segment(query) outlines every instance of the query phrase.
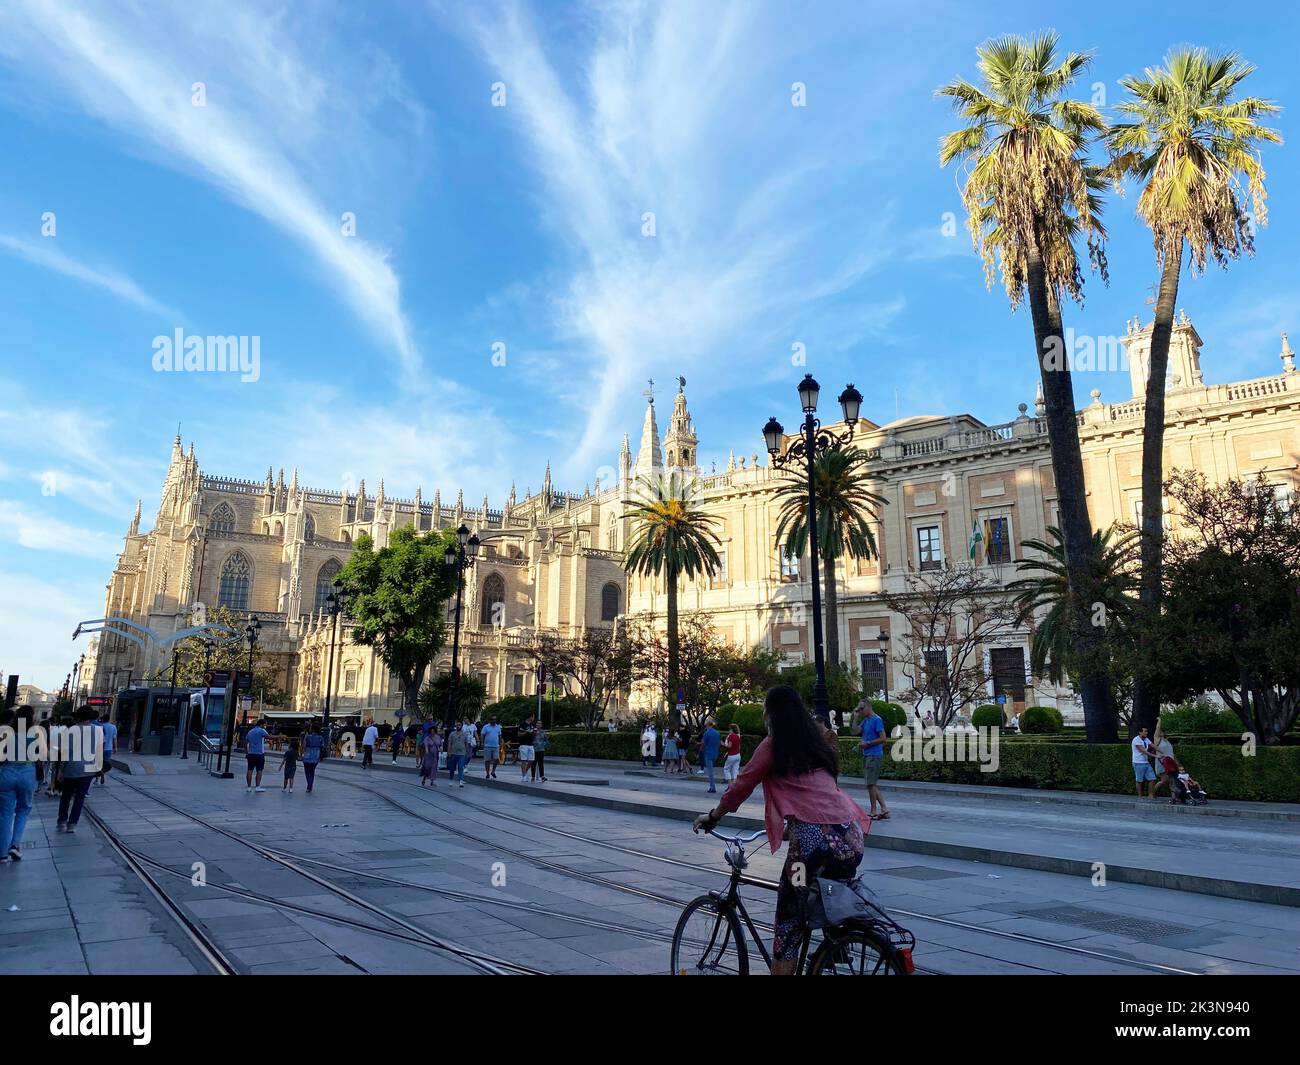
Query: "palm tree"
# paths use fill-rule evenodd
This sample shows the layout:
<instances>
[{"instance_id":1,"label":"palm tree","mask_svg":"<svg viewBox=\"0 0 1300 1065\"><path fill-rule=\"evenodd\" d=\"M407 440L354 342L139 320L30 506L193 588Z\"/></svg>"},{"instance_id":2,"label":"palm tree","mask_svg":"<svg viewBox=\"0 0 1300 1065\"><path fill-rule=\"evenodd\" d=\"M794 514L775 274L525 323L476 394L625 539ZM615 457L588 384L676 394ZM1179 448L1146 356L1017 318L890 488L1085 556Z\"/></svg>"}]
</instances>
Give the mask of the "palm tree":
<instances>
[{"instance_id":1,"label":"palm tree","mask_svg":"<svg viewBox=\"0 0 1300 1065\"><path fill-rule=\"evenodd\" d=\"M968 166L962 196L973 241L981 253L990 286L997 266L1013 309L1028 295L1044 398L1068 580L1075 589L1086 583L1092 528L1088 512L1072 382L1060 311L1061 296L1081 300L1083 281L1075 245L1077 237L1086 241L1092 266L1106 276L1103 227L1099 219L1098 172L1085 158L1090 141L1107 128L1097 108L1062 96L1091 60L1090 53L1071 53L1057 59L1058 35L1048 32L1031 39L1006 35L976 49L983 88L961 79L939 89L937 95L953 99L955 112L969 123L941 139L940 165L962 159ZM1088 673L1080 677L1079 689L1090 741L1114 741L1118 732L1106 678ZM1077 596L1073 596L1075 638L1086 643L1099 641Z\"/></svg>"},{"instance_id":2,"label":"palm tree","mask_svg":"<svg viewBox=\"0 0 1300 1065\"><path fill-rule=\"evenodd\" d=\"M672 699L671 720L674 730L680 721L674 696L679 681L678 582L681 577L714 576L721 565L717 551L716 518L705 513L693 500L692 484L673 472L667 477L641 480L642 496L626 514L634 521L630 538L625 548L624 567L629 574L664 577L667 600L668 694Z\"/></svg>"},{"instance_id":3,"label":"palm tree","mask_svg":"<svg viewBox=\"0 0 1300 1065\"><path fill-rule=\"evenodd\" d=\"M877 558L878 550L872 524L879 520L879 508L889 501L865 487L871 475L866 471L867 454L859 448L849 446L819 453L814 460L814 479L817 502L816 522L823 575L826 640L829 661L834 666L840 666L836 564L839 557ZM776 538L789 558L801 558L808 545L808 498L806 472L791 471L776 491L781 503Z\"/></svg>"},{"instance_id":4,"label":"palm tree","mask_svg":"<svg viewBox=\"0 0 1300 1065\"><path fill-rule=\"evenodd\" d=\"M1076 590L1071 587L1063 534L1056 526L1046 529L1051 542L1034 539L1022 541L1021 546L1033 553L1017 563L1017 572L1033 574L1009 583L1018 612L1016 624L1036 623L1031 647L1031 667L1035 676L1045 676L1058 685L1070 674L1078 672L1080 664L1072 620L1077 612L1072 598L1079 595L1093 625L1107 629L1112 635L1125 630L1132 615L1137 584L1135 549L1138 533L1134 530L1122 531L1115 524L1104 531L1096 530L1091 539L1088 584Z\"/></svg>"},{"instance_id":5,"label":"palm tree","mask_svg":"<svg viewBox=\"0 0 1300 1065\"><path fill-rule=\"evenodd\" d=\"M1144 77L1126 76L1120 83L1132 97L1116 109L1133 120L1114 125L1106 137L1113 157L1109 172L1117 182L1128 175L1143 184L1136 211L1151 229L1161 272L1150 344L1144 420L1141 533L1141 603L1150 614L1160 609L1163 526L1163 449L1166 373L1182 260L1187 249L1194 274L1203 271L1210 256L1223 267L1243 253L1254 254L1251 221L1244 210L1243 193L1248 191L1256 223L1266 224L1264 172L1257 147L1263 142L1281 143L1278 132L1258 124L1255 119L1281 110L1273 103L1253 97L1232 100L1235 90L1256 68L1231 52L1217 56L1199 48L1180 48L1167 55L1164 68L1146 69ZM1139 676L1134 699L1134 727L1154 727L1158 705Z\"/></svg>"}]
</instances>

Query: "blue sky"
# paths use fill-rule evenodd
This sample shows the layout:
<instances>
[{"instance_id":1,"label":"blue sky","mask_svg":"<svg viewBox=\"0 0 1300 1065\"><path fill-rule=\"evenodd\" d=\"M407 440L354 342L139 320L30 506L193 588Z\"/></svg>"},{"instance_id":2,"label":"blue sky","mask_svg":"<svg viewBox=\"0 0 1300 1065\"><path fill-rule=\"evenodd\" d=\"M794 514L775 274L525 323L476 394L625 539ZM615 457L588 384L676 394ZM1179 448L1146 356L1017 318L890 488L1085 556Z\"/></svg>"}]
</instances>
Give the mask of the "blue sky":
<instances>
[{"instance_id":1,"label":"blue sky","mask_svg":"<svg viewBox=\"0 0 1300 1065\"><path fill-rule=\"evenodd\" d=\"M538 488L548 458L559 486L577 490L612 471L623 432L639 432L645 383L686 375L704 465L755 450L767 415L794 419L795 343L828 390L855 381L871 418L968 411L990 423L1009 420L1035 393L1028 318L986 287L963 227L944 237L944 212L961 212L954 173L937 168L936 142L953 120L932 90L957 75L974 76L974 47L993 34L1057 28L1066 47L1098 53L1077 94L1119 100L1118 77L1159 62L1173 43L1236 49L1260 67L1249 88L1290 107L1276 123L1286 137L1300 97L1293 65L1298 16L1281 6L1245 20L1221 4L1083 5L1000 4L996 16L967 3L869 10L863 3L304 3L11 3L0 10L0 306L0 667L52 688L79 651L68 639L77 620L100 615L105 583L138 496L149 526L177 422L206 472L260 479L268 465L298 468L302 482L326 489L385 477L388 494L503 499L511 483ZM1300 339L1295 257L1300 241L1300 155L1289 145L1267 151L1271 214L1254 259L1185 283L1181 301L1203 335L1209 382L1277 373L1281 329ZM1078 333L1119 334L1144 305L1156 268L1131 197L1109 200L1111 286L1089 279L1086 307L1067 311ZM260 378L153 371L153 339L181 328L188 334L260 337ZM1108 401L1128 398L1127 373L1078 376L1079 403L1096 386ZM806 85L806 107L791 106L794 83ZM344 212L355 215L355 236L341 233Z\"/></svg>"}]
</instances>

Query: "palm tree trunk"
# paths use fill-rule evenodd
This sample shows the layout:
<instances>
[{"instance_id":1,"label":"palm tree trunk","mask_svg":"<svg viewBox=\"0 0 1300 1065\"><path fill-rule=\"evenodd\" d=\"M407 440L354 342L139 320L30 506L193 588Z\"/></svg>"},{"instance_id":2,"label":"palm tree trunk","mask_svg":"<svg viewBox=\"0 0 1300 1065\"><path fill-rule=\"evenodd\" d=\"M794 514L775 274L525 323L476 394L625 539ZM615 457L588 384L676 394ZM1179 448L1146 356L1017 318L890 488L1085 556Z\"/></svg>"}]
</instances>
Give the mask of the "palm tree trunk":
<instances>
[{"instance_id":1,"label":"palm tree trunk","mask_svg":"<svg viewBox=\"0 0 1300 1065\"><path fill-rule=\"evenodd\" d=\"M1141 484L1141 556L1140 601L1143 617L1153 619L1160 610L1163 536L1163 440L1165 424L1165 389L1173 322L1179 285L1183 241L1180 236L1165 250L1150 346L1145 400ZM1158 695L1140 674L1135 680L1131 728L1135 731L1142 727L1154 730L1159 708Z\"/></svg>"},{"instance_id":2,"label":"palm tree trunk","mask_svg":"<svg viewBox=\"0 0 1300 1065\"><path fill-rule=\"evenodd\" d=\"M668 655L667 674L668 686L667 697L669 701L671 729L675 732L680 724L680 716L677 709L676 694L678 686L679 652L677 589L677 572L670 566L666 575L667 587L667 635Z\"/></svg>"},{"instance_id":3,"label":"palm tree trunk","mask_svg":"<svg viewBox=\"0 0 1300 1065\"><path fill-rule=\"evenodd\" d=\"M823 584L825 596L825 637L828 666L841 666L838 620L838 602L836 578L836 558L823 555Z\"/></svg>"},{"instance_id":4,"label":"palm tree trunk","mask_svg":"<svg viewBox=\"0 0 1300 1065\"><path fill-rule=\"evenodd\" d=\"M1042 257L1036 245L1031 247L1028 254L1027 284L1041 376L1059 512L1059 521L1064 541L1068 581L1074 605L1072 627L1089 671L1080 677L1079 688L1088 742L1113 742L1118 738L1115 714L1106 677L1095 668L1099 658L1095 651L1103 636L1093 627L1086 601L1092 529L1088 509L1072 381L1059 306L1054 293L1048 290Z\"/></svg>"}]
</instances>

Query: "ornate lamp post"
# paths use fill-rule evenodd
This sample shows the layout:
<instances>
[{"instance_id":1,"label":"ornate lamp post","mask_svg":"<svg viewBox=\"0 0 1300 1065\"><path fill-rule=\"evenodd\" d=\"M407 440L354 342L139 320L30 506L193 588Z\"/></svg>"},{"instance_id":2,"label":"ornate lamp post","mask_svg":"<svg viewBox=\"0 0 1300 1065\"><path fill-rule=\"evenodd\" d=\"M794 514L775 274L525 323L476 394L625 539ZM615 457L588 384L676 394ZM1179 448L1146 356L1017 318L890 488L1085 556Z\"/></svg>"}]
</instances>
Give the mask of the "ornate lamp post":
<instances>
[{"instance_id":1,"label":"ornate lamp post","mask_svg":"<svg viewBox=\"0 0 1300 1065\"><path fill-rule=\"evenodd\" d=\"M800 434L784 447L784 427L773 416L761 430L773 465L779 468L790 466L802 459L805 463L808 499L807 521L809 534L815 670L814 712L823 722L829 722L829 710L825 677L818 541L816 514L815 459L818 454L837 450L852 439L863 397L851 383L838 397L847 431L839 434L822 427L816 415L820 387L811 374L806 374L798 389L804 419Z\"/></svg>"},{"instance_id":2,"label":"ornate lamp post","mask_svg":"<svg viewBox=\"0 0 1300 1065\"><path fill-rule=\"evenodd\" d=\"M333 589L326 597L327 608L331 619L330 628L325 701L323 715L323 736L321 758L322 762L326 759L331 741L331 704L335 638L339 616L346 610L346 594L340 581L336 579L333 583Z\"/></svg>"},{"instance_id":3,"label":"ornate lamp post","mask_svg":"<svg viewBox=\"0 0 1300 1065\"><path fill-rule=\"evenodd\" d=\"M445 724L448 735L454 726L460 673L459 666L459 636L465 567L472 565L481 545L477 535L472 535L463 523L457 530L457 547L448 546L444 554L444 561L449 568L455 568L457 582L454 615L452 664L449 685Z\"/></svg>"},{"instance_id":4,"label":"ornate lamp post","mask_svg":"<svg viewBox=\"0 0 1300 1065\"><path fill-rule=\"evenodd\" d=\"M236 705L232 705L229 709L226 732L226 752L225 771L221 774L223 779L231 779L230 763L233 750ZM244 637L248 644L249 653L248 670L251 675L253 667L254 654L261 628L261 621L254 614L244 631ZM230 687L236 704L239 698L238 676L236 674L235 683Z\"/></svg>"}]
</instances>

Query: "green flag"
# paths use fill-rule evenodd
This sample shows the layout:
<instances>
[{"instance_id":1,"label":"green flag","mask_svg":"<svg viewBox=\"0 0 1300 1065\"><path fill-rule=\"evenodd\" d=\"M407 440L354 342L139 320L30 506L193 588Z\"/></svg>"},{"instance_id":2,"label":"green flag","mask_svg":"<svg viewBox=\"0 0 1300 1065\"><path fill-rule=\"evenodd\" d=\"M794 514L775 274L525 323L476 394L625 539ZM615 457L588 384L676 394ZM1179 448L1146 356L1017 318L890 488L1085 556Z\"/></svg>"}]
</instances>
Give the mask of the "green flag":
<instances>
[{"instance_id":1,"label":"green flag","mask_svg":"<svg viewBox=\"0 0 1300 1065\"><path fill-rule=\"evenodd\" d=\"M973 561L976 557L977 549L983 538L978 519L973 521L969 542L969 558Z\"/></svg>"}]
</instances>

